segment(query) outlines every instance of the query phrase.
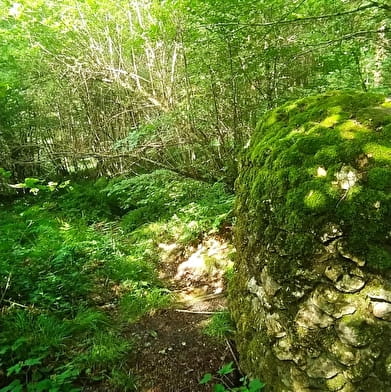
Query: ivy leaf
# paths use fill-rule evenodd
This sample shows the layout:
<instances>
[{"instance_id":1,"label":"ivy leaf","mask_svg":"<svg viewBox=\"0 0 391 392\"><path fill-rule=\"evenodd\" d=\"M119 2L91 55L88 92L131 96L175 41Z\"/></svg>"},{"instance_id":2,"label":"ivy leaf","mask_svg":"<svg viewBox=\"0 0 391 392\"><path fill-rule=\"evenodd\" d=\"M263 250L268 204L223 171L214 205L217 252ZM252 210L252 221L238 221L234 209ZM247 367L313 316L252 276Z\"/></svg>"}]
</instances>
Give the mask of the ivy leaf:
<instances>
[{"instance_id":1,"label":"ivy leaf","mask_svg":"<svg viewBox=\"0 0 391 392\"><path fill-rule=\"evenodd\" d=\"M258 392L262 389L263 389L266 384L257 379L255 379L250 381L248 386L249 390L249 392Z\"/></svg>"},{"instance_id":2,"label":"ivy leaf","mask_svg":"<svg viewBox=\"0 0 391 392\"><path fill-rule=\"evenodd\" d=\"M205 384L212 380L212 374L208 373L207 372L199 382L199 384Z\"/></svg>"},{"instance_id":3,"label":"ivy leaf","mask_svg":"<svg viewBox=\"0 0 391 392\"><path fill-rule=\"evenodd\" d=\"M231 362L229 363L224 365L218 372L219 375L224 375L232 373L235 369L233 366L233 362Z\"/></svg>"}]
</instances>

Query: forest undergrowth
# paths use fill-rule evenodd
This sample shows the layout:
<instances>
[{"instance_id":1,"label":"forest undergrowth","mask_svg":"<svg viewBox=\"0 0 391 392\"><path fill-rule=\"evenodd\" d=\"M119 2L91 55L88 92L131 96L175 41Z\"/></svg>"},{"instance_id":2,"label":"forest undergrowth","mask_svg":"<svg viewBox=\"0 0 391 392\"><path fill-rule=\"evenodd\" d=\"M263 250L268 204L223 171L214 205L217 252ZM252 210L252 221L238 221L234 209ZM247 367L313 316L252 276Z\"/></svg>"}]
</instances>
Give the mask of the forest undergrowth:
<instances>
[{"instance_id":1,"label":"forest undergrowth","mask_svg":"<svg viewBox=\"0 0 391 392\"><path fill-rule=\"evenodd\" d=\"M137 377L130 373L126 360L137 351L137 341L126 336L126 329L144 316L160 309L169 309L176 301L175 295L158 274L161 257L160 243L176 243L184 246L199 243L205 235L216 233L230 222L233 196L219 183L213 185L183 178L168 171L159 171L130 178L101 179L85 182L45 183L30 179L20 186L26 194L2 201L0 208L0 391L51 391L74 392L101 385L108 391L130 391L139 388Z\"/></svg>"}]
</instances>

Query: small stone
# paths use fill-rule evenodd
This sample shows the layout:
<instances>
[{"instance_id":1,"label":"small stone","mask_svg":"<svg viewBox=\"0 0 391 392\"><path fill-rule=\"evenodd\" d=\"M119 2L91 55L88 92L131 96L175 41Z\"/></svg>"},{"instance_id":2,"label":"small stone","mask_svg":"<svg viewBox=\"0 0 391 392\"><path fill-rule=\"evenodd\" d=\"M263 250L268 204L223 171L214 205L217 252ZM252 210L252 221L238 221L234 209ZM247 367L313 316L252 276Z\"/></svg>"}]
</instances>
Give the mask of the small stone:
<instances>
[{"instance_id":1,"label":"small stone","mask_svg":"<svg viewBox=\"0 0 391 392\"><path fill-rule=\"evenodd\" d=\"M264 289L267 295L271 297L275 295L275 294L281 287L271 276L268 271L267 267L266 267L262 270L261 275L261 282Z\"/></svg>"},{"instance_id":2,"label":"small stone","mask_svg":"<svg viewBox=\"0 0 391 392\"><path fill-rule=\"evenodd\" d=\"M373 302L372 305L372 311L375 317L382 319L382 320L391 321L391 303L385 302Z\"/></svg>"},{"instance_id":3,"label":"small stone","mask_svg":"<svg viewBox=\"0 0 391 392\"><path fill-rule=\"evenodd\" d=\"M273 347L273 351L277 358L282 361L291 360L293 360L293 355L291 351L292 343L291 339L287 337L287 338L280 339Z\"/></svg>"},{"instance_id":4,"label":"small stone","mask_svg":"<svg viewBox=\"0 0 391 392\"><path fill-rule=\"evenodd\" d=\"M361 278L357 276L353 276L348 274L344 274L342 278L335 283L335 286L339 291L347 293L354 293L360 291L365 285L365 281Z\"/></svg>"},{"instance_id":5,"label":"small stone","mask_svg":"<svg viewBox=\"0 0 391 392\"><path fill-rule=\"evenodd\" d=\"M333 324L333 319L318 308L312 304L306 303L298 312L296 316L296 323L301 326L308 329L326 328Z\"/></svg>"},{"instance_id":6,"label":"small stone","mask_svg":"<svg viewBox=\"0 0 391 392\"><path fill-rule=\"evenodd\" d=\"M363 347L367 345L371 342L372 337L369 332L366 324L364 320L353 319L351 318L355 316L344 316L344 318L338 323L337 328L338 335L342 342L343 342L354 347Z\"/></svg>"},{"instance_id":7,"label":"small stone","mask_svg":"<svg viewBox=\"0 0 391 392\"><path fill-rule=\"evenodd\" d=\"M319 378L330 379L336 376L341 370L335 363L325 356L320 357L313 360L312 359L308 361L308 366L306 370L307 375L312 378Z\"/></svg>"},{"instance_id":8,"label":"small stone","mask_svg":"<svg viewBox=\"0 0 391 392\"><path fill-rule=\"evenodd\" d=\"M312 303L328 315L338 319L346 315L354 314L357 310L356 306L352 304L345 300L344 295L333 289L327 286L321 286L316 289L311 299Z\"/></svg>"},{"instance_id":9,"label":"small stone","mask_svg":"<svg viewBox=\"0 0 391 392\"><path fill-rule=\"evenodd\" d=\"M380 300L384 301L389 302L391 303L391 291L382 289L377 289L379 290L373 290L367 294L368 297L375 300Z\"/></svg>"},{"instance_id":10,"label":"small stone","mask_svg":"<svg viewBox=\"0 0 391 392\"><path fill-rule=\"evenodd\" d=\"M339 225L333 223L329 223L322 229L323 233L320 238L320 240L324 243L328 242L331 240L341 237L343 233Z\"/></svg>"},{"instance_id":11,"label":"small stone","mask_svg":"<svg viewBox=\"0 0 391 392\"><path fill-rule=\"evenodd\" d=\"M324 272L326 277L332 281L335 282L342 276L344 272L342 266L338 265L331 265L326 267L325 272Z\"/></svg>"},{"instance_id":12,"label":"small stone","mask_svg":"<svg viewBox=\"0 0 391 392\"><path fill-rule=\"evenodd\" d=\"M271 336L275 336L273 337L280 338L286 336L286 333L283 328L280 322L279 321L280 318L278 313L272 313L274 314L270 314L266 315L266 319L265 321L268 335Z\"/></svg>"},{"instance_id":13,"label":"small stone","mask_svg":"<svg viewBox=\"0 0 391 392\"><path fill-rule=\"evenodd\" d=\"M344 344L340 341L337 340L331 347L331 351L335 356L337 358L338 362L346 366L353 366L357 364L359 360L359 356L357 355L358 349Z\"/></svg>"}]
</instances>

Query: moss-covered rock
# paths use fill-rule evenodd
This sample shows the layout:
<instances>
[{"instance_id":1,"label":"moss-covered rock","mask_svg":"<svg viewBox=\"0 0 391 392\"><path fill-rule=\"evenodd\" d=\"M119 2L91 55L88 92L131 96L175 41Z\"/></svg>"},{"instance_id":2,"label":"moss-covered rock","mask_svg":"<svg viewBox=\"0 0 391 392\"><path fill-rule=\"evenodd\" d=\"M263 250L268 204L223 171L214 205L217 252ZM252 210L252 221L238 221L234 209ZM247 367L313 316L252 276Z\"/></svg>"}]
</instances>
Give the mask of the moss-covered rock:
<instances>
[{"instance_id":1,"label":"moss-covered rock","mask_svg":"<svg viewBox=\"0 0 391 392\"><path fill-rule=\"evenodd\" d=\"M378 304L382 302L391 302L391 105L381 94L351 92L332 92L289 103L266 114L259 123L250 144L244 153L237 182L236 272L230 288L231 309L238 328L237 343L243 366L250 374L263 378L268 384L268 391L347 390L363 391L375 385L378 392L391 390L391 376L389 368L391 329L391 306ZM358 361L351 364L343 359L350 351ZM339 357L334 347L346 347L345 351ZM383 299L375 296L375 292L383 294Z\"/></svg>"}]
</instances>

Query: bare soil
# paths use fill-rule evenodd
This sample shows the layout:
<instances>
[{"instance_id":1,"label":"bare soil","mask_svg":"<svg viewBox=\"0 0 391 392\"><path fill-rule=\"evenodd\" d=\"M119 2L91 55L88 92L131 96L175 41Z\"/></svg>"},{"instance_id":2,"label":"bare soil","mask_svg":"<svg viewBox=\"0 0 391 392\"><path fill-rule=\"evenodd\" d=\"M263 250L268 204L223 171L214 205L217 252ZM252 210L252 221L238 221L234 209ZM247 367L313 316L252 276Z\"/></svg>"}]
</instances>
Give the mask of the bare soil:
<instances>
[{"instance_id":1,"label":"bare soil","mask_svg":"<svg viewBox=\"0 0 391 392\"><path fill-rule=\"evenodd\" d=\"M205 373L215 374L224 364L233 361L231 348L228 342L222 343L205 335L202 331L212 313L225 309L226 305L224 294L223 268L228 262L228 255L231 249L225 240L216 236L207 238L195 247L185 249L169 244L161 244L163 253L160 275L166 281L170 289L177 294L178 301L173 309L159 311L152 315L145 317L137 323L130 326L128 332L132 339L136 340L137 351L130 364L133 373L138 378L141 392L183 392L212 391L211 385L200 385L199 381Z\"/></svg>"}]
</instances>

